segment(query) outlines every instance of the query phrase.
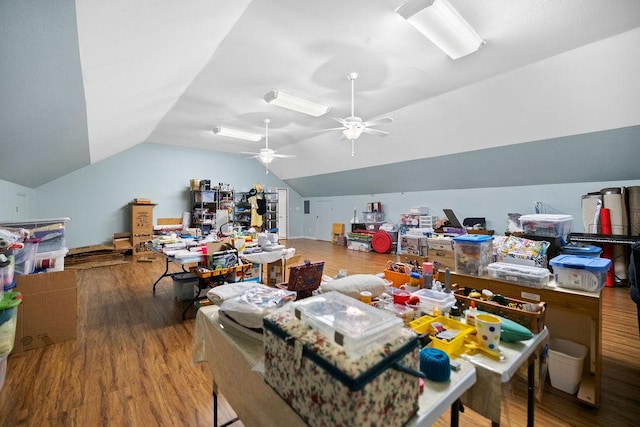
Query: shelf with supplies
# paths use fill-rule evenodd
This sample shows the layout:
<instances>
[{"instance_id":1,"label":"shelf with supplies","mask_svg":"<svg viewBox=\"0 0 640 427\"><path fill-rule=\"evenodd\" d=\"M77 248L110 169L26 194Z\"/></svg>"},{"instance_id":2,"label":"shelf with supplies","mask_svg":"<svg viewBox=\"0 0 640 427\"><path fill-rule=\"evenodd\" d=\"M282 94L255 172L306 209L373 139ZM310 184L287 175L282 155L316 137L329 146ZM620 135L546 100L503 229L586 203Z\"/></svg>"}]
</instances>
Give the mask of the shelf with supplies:
<instances>
[{"instance_id":1,"label":"shelf with supplies","mask_svg":"<svg viewBox=\"0 0 640 427\"><path fill-rule=\"evenodd\" d=\"M234 206L235 204L233 187L228 184L220 183L216 186L211 187L210 180L192 180L190 187L190 200L191 222L193 227L201 228L203 234L208 234L213 231L217 231L218 227L233 220ZM224 218L219 217L221 213L227 216Z\"/></svg>"},{"instance_id":2,"label":"shelf with supplies","mask_svg":"<svg viewBox=\"0 0 640 427\"><path fill-rule=\"evenodd\" d=\"M233 222L235 227L240 227L242 231L249 229L251 225L251 205L248 200L249 196L250 196L248 192L239 192L235 194L235 198L236 197L233 209Z\"/></svg>"},{"instance_id":3,"label":"shelf with supplies","mask_svg":"<svg viewBox=\"0 0 640 427\"><path fill-rule=\"evenodd\" d=\"M266 212L263 217L264 227L265 230L274 230L278 229L278 194L276 189L266 189L263 196L266 202Z\"/></svg>"}]
</instances>

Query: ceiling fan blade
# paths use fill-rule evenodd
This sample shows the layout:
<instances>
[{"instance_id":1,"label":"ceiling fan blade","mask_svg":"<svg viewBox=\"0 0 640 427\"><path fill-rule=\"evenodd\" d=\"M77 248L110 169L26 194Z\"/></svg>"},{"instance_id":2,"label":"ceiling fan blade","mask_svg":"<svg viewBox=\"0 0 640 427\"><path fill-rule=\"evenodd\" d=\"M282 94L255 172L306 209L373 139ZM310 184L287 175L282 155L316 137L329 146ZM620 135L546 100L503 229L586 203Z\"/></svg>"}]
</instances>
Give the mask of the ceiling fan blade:
<instances>
[{"instance_id":1,"label":"ceiling fan blade","mask_svg":"<svg viewBox=\"0 0 640 427\"><path fill-rule=\"evenodd\" d=\"M390 133L376 129L370 128L364 128L363 131L365 133L380 136L386 136Z\"/></svg>"},{"instance_id":2,"label":"ceiling fan blade","mask_svg":"<svg viewBox=\"0 0 640 427\"><path fill-rule=\"evenodd\" d=\"M383 117L381 118L373 119L373 120L365 122L364 125L368 127L370 126L374 126L380 124L389 123L393 122L393 118L389 117Z\"/></svg>"},{"instance_id":3,"label":"ceiling fan blade","mask_svg":"<svg viewBox=\"0 0 640 427\"><path fill-rule=\"evenodd\" d=\"M335 118L335 117L332 119L336 121L344 126L346 126L347 122L344 118Z\"/></svg>"},{"instance_id":4,"label":"ceiling fan blade","mask_svg":"<svg viewBox=\"0 0 640 427\"><path fill-rule=\"evenodd\" d=\"M331 128L316 130L311 130L310 133L316 133L332 131L339 130L343 130L346 128L344 127L338 127L336 128Z\"/></svg>"},{"instance_id":5,"label":"ceiling fan blade","mask_svg":"<svg viewBox=\"0 0 640 427\"><path fill-rule=\"evenodd\" d=\"M243 152L245 151L241 152L241 154L246 154L257 155L260 153L252 152Z\"/></svg>"},{"instance_id":6,"label":"ceiling fan blade","mask_svg":"<svg viewBox=\"0 0 640 427\"><path fill-rule=\"evenodd\" d=\"M293 158L297 157L295 155L281 154L274 154L274 157L277 158Z\"/></svg>"}]
</instances>

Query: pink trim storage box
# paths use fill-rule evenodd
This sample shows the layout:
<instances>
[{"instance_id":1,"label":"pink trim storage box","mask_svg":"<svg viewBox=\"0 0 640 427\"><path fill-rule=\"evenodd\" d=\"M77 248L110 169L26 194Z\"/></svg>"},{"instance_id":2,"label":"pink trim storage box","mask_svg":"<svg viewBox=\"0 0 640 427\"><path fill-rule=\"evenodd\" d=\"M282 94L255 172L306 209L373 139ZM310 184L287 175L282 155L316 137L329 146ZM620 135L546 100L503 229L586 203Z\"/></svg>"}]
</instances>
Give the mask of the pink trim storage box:
<instances>
[{"instance_id":1,"label":"pink trim storage box","mask_svg":"<svg viewBox=\"0 0 640 427\"><path fill-rule=\"evenodd\" d=\"M264 317L265 380L303 419L309 426L377 426L382 425L395 426L403 425L416 414L419 406L419 342L415 333L407 328L401 328L397 338L356 359L348 357L342 347L296 318L292 312L284 310Z\"/></svg>"}]
</instances>

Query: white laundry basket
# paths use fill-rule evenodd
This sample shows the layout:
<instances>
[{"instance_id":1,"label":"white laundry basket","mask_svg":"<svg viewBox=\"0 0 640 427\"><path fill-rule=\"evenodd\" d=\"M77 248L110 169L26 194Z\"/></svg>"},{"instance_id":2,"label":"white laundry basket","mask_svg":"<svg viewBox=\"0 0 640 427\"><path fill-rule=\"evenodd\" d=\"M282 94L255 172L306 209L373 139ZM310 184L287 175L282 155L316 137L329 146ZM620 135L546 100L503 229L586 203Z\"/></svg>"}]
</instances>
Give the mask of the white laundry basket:
<instances>
[{"instance_id":1,"label":"white laundry basket","mask_svg":"<svg viewBox=\"0 0 640 427\"><path fill-rule=\"evenodd\" d=\"M582 376L584 360L588 351L588 347L572 341L556 338L551 338L549 345L549 364L548 366L551 385L556 388L570 394L575 394L578 390Z\"/></svg>"}]
</instances>

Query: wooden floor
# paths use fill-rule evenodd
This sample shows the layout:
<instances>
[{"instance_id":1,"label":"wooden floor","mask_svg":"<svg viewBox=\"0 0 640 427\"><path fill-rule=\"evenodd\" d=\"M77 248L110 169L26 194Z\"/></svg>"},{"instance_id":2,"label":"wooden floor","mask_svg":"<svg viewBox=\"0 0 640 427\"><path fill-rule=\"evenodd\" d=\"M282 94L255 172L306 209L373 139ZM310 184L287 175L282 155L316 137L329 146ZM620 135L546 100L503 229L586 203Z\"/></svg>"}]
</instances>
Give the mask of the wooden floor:
<instances>
[{"instance_id":1,"label":"wooden floor","mask_svg":"<svg viewBox=\"0 0 640 427\"><path fill-rule=\"evenodd\" d=\"M213 426L211 380L206 365L192 365L191 358L194 312L190 310L187 321L180 321L183 305L174 300L172 279L165 278L158 285L156 295L151 294L152 284L164 269L164 262L136 263L78 271L78 339L10 356L4 388L0 393L0 426ZM637 426L640 419L640 346L635 308L625 288L605 288L603 292L603 372L601 408L591 408L577 402L573 398L546 385L542 399L536 406L535 421L538 426ZM296 238L285 243L308 260L325 260L325 273L334 277L340 269L347 269L349 274L381 272L392 255L356 252L324 242ZM508 385L503 402L503 425L526 426L526 383L517 377ZM491 425L488 420L468 409L461 415L460 426ZM232 411L224 401L219 416L221 423L233 416ZM449 414L445 413L435 425L449 426Z\"/></svg>"}]
</instances>

